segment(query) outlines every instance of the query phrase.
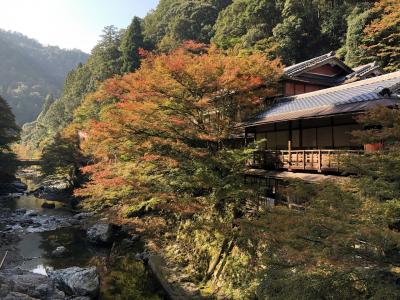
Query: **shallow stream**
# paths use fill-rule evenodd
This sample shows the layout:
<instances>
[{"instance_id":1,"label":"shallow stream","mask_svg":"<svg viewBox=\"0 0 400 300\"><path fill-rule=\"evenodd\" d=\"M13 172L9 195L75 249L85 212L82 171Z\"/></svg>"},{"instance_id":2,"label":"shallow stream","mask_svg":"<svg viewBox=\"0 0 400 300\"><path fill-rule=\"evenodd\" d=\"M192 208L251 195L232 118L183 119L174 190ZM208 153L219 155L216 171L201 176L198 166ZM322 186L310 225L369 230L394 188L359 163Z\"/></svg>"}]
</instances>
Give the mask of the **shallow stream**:
<instances>
[{"instance_id":1,"label":"shallow stream","mask_svg":"<svg viewBox=\"0 0 400 300\"><path fill-rule=\"evenodd\" d=\"M38 223L42 222L43 226L28 227L23 229L18 224L14 225L15 231L19 233L21 238L17 245L18 250L24 259L23 263L18 267L22 269L45 275L52 270L77 266L81 267L97 265L101 277L101 294L100 299L162 299L162 292L157 283L142 262L135 259L135 253L143 251L143 247L139 244L116 256L110 255L111 247L101 247L90 244L86 239L86 235L84 230L69 226L48 230L48 224L57 224L72 218L73 214L65 202L43 200L29 194L24 194L7 202L7 206L14 212L24 208L29 212L37 214L36 219ZM51 253L59 246L67 247L67 256L57 257ZM28 185L28 191L36 188L35 181L20 176L21 181ZM55 209L46 209L41 207L44 202L55 203Z\"/></svg>"}]
</instances>

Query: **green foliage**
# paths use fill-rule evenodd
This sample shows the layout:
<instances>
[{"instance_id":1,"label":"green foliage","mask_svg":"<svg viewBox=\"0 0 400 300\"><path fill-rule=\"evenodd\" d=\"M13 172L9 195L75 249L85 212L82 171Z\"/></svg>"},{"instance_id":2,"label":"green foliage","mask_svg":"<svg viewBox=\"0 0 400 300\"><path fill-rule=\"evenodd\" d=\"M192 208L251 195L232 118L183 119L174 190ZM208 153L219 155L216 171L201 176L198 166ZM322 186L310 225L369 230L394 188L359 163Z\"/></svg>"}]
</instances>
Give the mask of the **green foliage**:
<instances>
[{"instance_id":1,"label":"green foliage","mask_svg":"<svg viewBox=\"0 0 400 300\"><path fill-rule=\"evenodd\" d=\"M397 71L400 67L399 63L400 43L400 15L399 11L400 5L398 1L394 0L381 0L374 3L362 3L356 6L348 18L348 27L345 45L342 50L345 54L346 62L355 67L361 63L367 63L376 61L386 70L390 72Z\"/></svg>"},{"instance_id":2,"label":"green foliage","mask_svg":"<svg viewBox=\"0 0 400 300\"><path fill-rule=\"evenodd\" d=\"M133 300L156 300L161 299L161 296L156 295L156 288L151 280L151 276L143 264L143 263L134 258L134 254L129 254L124 256L120 256L113 260L110 267L111 271L105 273L102 279L101 299L122 300L128 299Z\"/></svg>"},{"instance_id":3,"label":"green foliage","mask_svg":"<svg viewBox=\"0 0 400 300\"><path fill-rule=\"evenodd\" d=\"M44 99L50 92L55 95L59 95L66 75L69 71L76 67L78 63L87 61L88 55L78 50L66 50L50 46L44 46L35 41L17 33L0 30L0 95L3 95L11 106L16 116L16 120L20 124L33 121L41 111Z\"/></svg>"},{"instance_id":4,"label":"green foliage","mask_svg":"<svg viewBox=\"0 0 400 300\"><path fill-rule=\"evenodd\" d=\"M121 54L122 66L121 73L128 73L133 71L140 66L140 61L139 48L145 48L144 43L144 38L142 33L141 22L140 18L134 17L131 23L128 27L123 36L120 47Z\"/></svg>"},{"instance_id":5,"label":"green foliage","mask_svg":"<svg viewBox=\"0 0 400 300\"><path fill-rule=\"evenodd\" d=\"M18 140L19 129L15 123L15 118L12 112L10 107L3 98L0 97L0 116L1 114L0 123L0 180L8 180L12 177L16 170L16 159L15 155L11 151L10 144Z\"/></svg>"},{"instance_id":6,"label":"green foliage","mask_svg":"<svg viewBox=\"0 0 400 300\"><path fill-rule=\"evenodd\" d=\"M343 45L345 56L345 62L351 66L355 66L360 65L365 54L365 50L361 47L363 38L364 30L366 26L372 19L372 15L369 10L370 5L361 5L356 6L348 17L348 26L346 36L346 41L344 47Z\"/></svg>"},{"instance_id":7,"label":"green foliage","mask_svg":"<svg viewBox=\"0 0 400 300\"><path fill-rule=\"evenodd\" d=\"M142 201L135 205L129 207L124 210L123 215L128 218L137 217L139 217L151 212L155 209L157 205L161 203L160 199L154 198L151 199L147 201Z\"/></svg>"},{"instance_id":8,"label":"green foliage","mask_svg":"<svg viewBox=\"0 0 400 300\"><path fill-rule=\"evenodd\" d=\"M15 142L18 138L18 133L19 129L15 122L15 118L12 112L10 107L3 98L0 97L0 112L1 116L0 121L0 151L5 149L9 149L10 143Z\"/></svg>"},{"instance_id":9,"label":"green foliage","mask_svg":"<svg viewBox=\"0 0 400 300\"><path fill-rule=\"evenodd\" d=\"M15 171L16 173L18 167L16 155L12 152L8 150L4 150L0 151L0 182L4 183L5 182L12 181L15 179L14 177Z\"/></svg>"},{"instance_id":10,"label":"green foliage","mask_svg":"<svg viewBox=\"0 0 400 300\"><path fill-rule=\"evenodd\" d=\"M52 142L48 144L43 148L41 160L42 160L41 168L44 176L50 176L61 177L68 180L71 186L74 186L77 180L79 164L80 162L80 155L78 145L78 141L65 138L61 137L60 134L56 134Z\"/></svg>"},{"instance_id":11,"label":"green foliage","mask_svg":"<svg viewBox=\"0 0 400 300\"><path fill-rule=\"evenodd\" d=\"M279 5L276 1L264 0L260 1L241 0L235 1L219 14L217 22L215 24L215 29L216 31L212 41L224 48L230 48L238 44L243 48L251 47L257 42L272 35L272 30L281 20Z\"/></svg>"},{"instance_id":12,"label":"green foliage","mask_svg":"<svg viewBox=\"0 0 400 300\"><path fill-rule=\"evenodd\" d=\"M311 1L297 0L280 1L266 0L259 1L237 0L219 14L218 20L214 26L216 32L212 40L221 47L225 48L238 47L242 49L257 49L265 51L269 55L280 55L286 64L296 63L339 48L344 43L347 26L346 18L358 2L352 1L335 1L315 0ZM360 5L369 1L360 1Z\"/></svg>"},{"instance_id":13,"label":"green foliage","mask_svg":"<svg viewBox=\"0 0 400 300\"><path fill-rule=\"evenodd\" d=\"M390 267L397 264L398 260L395 254L400 246L400 234L393 231L387 226L375 222L365 214L370 210L369 202L359 199L357 195L345 191L341 188L328 183L321 186L315 186L314 198L309 199L304 212L291 211L283 208L274 208L258 222L261 236L268 240L268 248L261 260L266 267L259 275L262 280L257 295L261 298L267 297L273 299L302 299L327 298L354 299L379 298L385 295L391 299L400 291L396 283L398 276ZM375 210L372 215L379 212Z\"/></svg>"},{"instance_id":14,"label":"green foliage","mask_svg":"<svg viewBox=\"0 0 400 300\"><path fill-rule=\"evenodd\" d=\"M222 220L216 219L205 213L204 214L195 216L190 220L185 220L180 223L175 240L169 244L166 250L167 257L173 261L184 265L184 271L192 281L199 283L203 280L209 267L209 263L213 257L217 256L220 248L224 240L224 236L216 230L214 230L218 225L221 229L225 227Z\"/></svg>"},{"instance_id":15,"label":"green foliage","mask_svg":"<svg viewBox=\"0 0 400 300\"><path fill-rule=\"evenodd\" d=\"M285 63L295 63L333 50L340 47L345 30L345 21L344 17L347 13L347 6L345 2L339 2L338 4L331 6L328 1L315 1L289 0L284 3L282 10L282 22L276 25L273 31L274 40L279 44L278 48L278 52L284 59Z\"/></svg>"},{"instance_id":16,"label":"green foliage","mask_svg":"<svg viewBox=\"0 0 400 300\"><path fill-rule=\"evenodd\" d=\"M231 0L208 0L204 1L196 0L189 1L175 0L161 0L159 4L155 10L147 15L144 19L144 34L147 41L155 47L157 47L161 50L166 51L170 50L176 47L186 40L194 40L200 42L209 43L213 33L213 26L217 18L220 11L225 7L230 4Z\"/></svg>"}]
</instances>

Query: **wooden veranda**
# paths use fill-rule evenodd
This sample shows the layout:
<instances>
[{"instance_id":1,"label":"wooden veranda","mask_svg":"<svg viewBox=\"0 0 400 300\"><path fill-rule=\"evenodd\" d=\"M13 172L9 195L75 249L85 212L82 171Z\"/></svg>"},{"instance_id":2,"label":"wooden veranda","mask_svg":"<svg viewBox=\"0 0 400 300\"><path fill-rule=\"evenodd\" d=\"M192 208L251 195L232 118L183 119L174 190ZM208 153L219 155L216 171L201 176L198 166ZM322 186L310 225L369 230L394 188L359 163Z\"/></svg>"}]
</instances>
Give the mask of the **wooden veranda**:
<instances>
[{"instance_id":1,"label":"wooden veranda","mask_svg":"<svg viewBox=\"0 0 400 300\"><path fill-rule=\"evenodd\" d=\"M332 150L328 149L326 150L263 150L254 152L253 157L249 163L249 167L254 168L270 170L273 169L283 169L291 171L300 170L307 171L330 172L343 172L343 159L350 156L360 155L364 152L361 150Z\"/></svg>"}]
</instances>

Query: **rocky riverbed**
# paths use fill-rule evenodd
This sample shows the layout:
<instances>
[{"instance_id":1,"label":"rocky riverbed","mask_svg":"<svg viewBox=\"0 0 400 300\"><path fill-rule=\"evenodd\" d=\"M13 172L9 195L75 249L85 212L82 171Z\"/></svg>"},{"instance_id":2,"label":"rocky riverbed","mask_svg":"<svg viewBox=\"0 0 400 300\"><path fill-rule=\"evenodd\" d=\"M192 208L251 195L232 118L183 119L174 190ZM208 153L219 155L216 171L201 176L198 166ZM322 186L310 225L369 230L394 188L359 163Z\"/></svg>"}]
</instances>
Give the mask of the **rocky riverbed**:
<instances>
[{"instance_id":1,"label":"rocky riverbed","mask_svg":"<svg viewBox=\"0 0 400 300\"><path fill-rule=\"evenodd\" d=\"M64 198L67 194L65 186L59 182L54 184L47 182L45 187L33 184L34 174L29 174L11 184L0 184L0 264L0 299L113 299L116 295L122 299L139 298L161 299L162 295L156 283L147 271L138 255L142 250L138 244L139 236L129 236L123 228L100 220L92 213L78 212L71 209L66 201L56 201L59 194Z\"/></svg>"}]
</instances>

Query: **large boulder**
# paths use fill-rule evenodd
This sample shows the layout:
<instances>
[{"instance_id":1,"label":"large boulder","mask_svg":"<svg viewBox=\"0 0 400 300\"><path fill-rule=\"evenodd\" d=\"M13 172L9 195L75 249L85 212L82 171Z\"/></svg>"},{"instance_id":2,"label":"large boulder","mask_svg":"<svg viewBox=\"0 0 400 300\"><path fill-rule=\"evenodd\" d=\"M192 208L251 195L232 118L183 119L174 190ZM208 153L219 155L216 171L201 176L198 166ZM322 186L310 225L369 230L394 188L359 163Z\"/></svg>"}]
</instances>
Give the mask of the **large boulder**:
<instances>
[{"instance_id":1,"label":"large boulder","mask_svg":"<svg viewBox=\"0 0 400 300\"><path fill-rule=\"evenodd\" d=\"M113 237L114 231L115 229L113 225L109 224L100 223L94 225L87 230L87 237L89 241L93 243L104 244L108 244L112 242L113 241Z\"/></svg>"},{"instance_id":2,"label":"large boulder","mask_svg":"<svg viewBox=\"0 0 400 300\"><path fill-rule=\"evenodd\" d=\"M37 300L37 298L35 298L28 296L28 295L16 292L11 292L4 298L2 299L7 300Z\"/></svg>"},{"instance_id":3,"label":"large boulder","mask_svg":"<svg viewBox=\"0 0 400 300\"><path fill-rule=\"evenodd\" d=\"M4 181L0 182L0 195L4 195L12 193L23 193L25 192L27 188L26 184L25 184L18 180L10 182L6 182L3 180Z\"/></svg>"},{"instance_id":4,"label":"large boulder","mask_svg":"<svg viewBox=\"0 0 400 300\"><path fill-rule=\"evenodd\" d=\"M97 271L96 267L88 268L71 267L66 269L57 270L50 273L50 277L54 280L57 288L64 292L68 295L95 298L99 295L100 284L99 275Z\"/></svg>"},{"instance_id":5,"label":"large boulder","mask_svg":"<svg viewBox=\"0 0 400 300\"><path fill-rule=\"evenodd\" d=\"M6 299L10 300L15 299L60 299L65 299L65 293L53 288L53 281L46 276L25 271L18 269L11 269L9 270L2 270L0 273L0 299Z\"/></svg>"},{"instance_id":6,"label":"large boulder","mask_svg":"<svg viewBox=\"0 0 400 300\"><path fill-rule=\"evenodd\" d=\"M70 182L65 178L48 177L41 182L42 186L32 192L36 197L47 200L54 201L61 200L59 199L69 198L69 194L72 187Z\"/></svg>"}]
</instances>

